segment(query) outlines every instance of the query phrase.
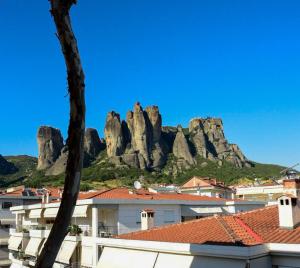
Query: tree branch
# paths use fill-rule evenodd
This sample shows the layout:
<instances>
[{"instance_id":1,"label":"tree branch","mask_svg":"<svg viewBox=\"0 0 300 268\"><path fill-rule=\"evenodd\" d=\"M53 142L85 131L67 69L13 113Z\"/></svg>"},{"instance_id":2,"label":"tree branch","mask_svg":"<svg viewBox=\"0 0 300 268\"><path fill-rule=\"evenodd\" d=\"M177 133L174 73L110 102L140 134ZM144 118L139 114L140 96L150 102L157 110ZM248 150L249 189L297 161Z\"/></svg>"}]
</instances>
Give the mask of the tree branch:
<instances>
[{"instance_id":1,"label":"tree branch","mask_svg":"<svg viewBox=\"0 0 300 268\"><path fill-rule=\"evenodd\" d=\"M48 238L40 255L35 266L37 268L52 268L58 252L65 237L69 226L77 199L79 190L83 158L83 145L85 126L85 103L84 92L85 88L84 79L84 74L81 63L76 39L72 30L69 12L72 5L77 3L75 0L50 0L51 6L51 13L54 19L57 31L57 35L60 42L65 61L67 72L68 88L70 104L70 114L67 143L68 151L68 157L65 175L64 189L60 207L56 218Z\"/></svg>"}]
</instances>

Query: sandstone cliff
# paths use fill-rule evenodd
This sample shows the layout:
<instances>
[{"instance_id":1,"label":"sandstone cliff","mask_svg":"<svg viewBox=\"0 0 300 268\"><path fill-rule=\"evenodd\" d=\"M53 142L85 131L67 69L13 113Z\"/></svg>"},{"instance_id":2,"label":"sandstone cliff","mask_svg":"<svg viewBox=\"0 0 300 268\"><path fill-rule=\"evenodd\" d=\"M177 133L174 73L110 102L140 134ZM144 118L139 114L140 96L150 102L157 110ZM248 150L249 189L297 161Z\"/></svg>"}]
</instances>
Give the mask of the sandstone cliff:
<instances>
[{"instance_id":1,"label":"sandstone cliff","mask_svg":"<svg viewBox=\"0 0 300 268\"><path fill-rule=\"evenodd\" d=\"M38 131L37 140L39 151L38 159L38 163L37 170L46 170L45 173L47 175L56 175L60 174L64 172L66 167L68 153L68 149L63 140L61 133L58 129L51 127L45 126L41 126ZM88 166L91 161L95 160L98 155L101 151L105 149L105 144L100 139L97 130L92 128L87 128L85 133L84 142L84 166Z\"/></svg>"},{"instance_id":2,"label":"sandstone cliff","mask_svg":"<svg viewBox=\"0 0 300 268\"><path fill-rule=\"evenodd\" d=\"M218 118L195 118L190 121L188 129L162 126L162 117L157 106L150 106L143 109L140 103L136 103L132 111L128 111L126 115L126 120L121 120L120 116L116 111L109 112L106 119L104 132L105 138L105 143L101 141L96 129L87 129L84 142L85 158L85 165L88 166L90 162L96 159L100 152L106 148L107 156L107 160L119 167L127 166L145 170L161 171L165 166L168 159L172 154L174 158L172 172L174 174L181 170L191 168L197 164L196 158L199 157L215 161L221 166L224 160L231 163L236 167L251 167L250 163L236 144L230 144L225 137L224 133L222 120ZM46 175L55 175L63 172L66 164L67 154L67 149L63 142L63 139L59 130L51 127L43 127L38 130L38 142L39 148L38 169L47 169Z\"/></svg>"},{"instance_id":3,"label":"sandstone cliff","mask_svg":"<svg viewBox=\"0 0 300 268\"><path fill-rule=\"evenodd\" d=\"M38 149L38 164L37 168L38 170L42 170L50 167L58 158L64 145L62 136L60 130L52 127L45 126L41 126L38 131L37 137Z\"/></svg>"}]
</instances>

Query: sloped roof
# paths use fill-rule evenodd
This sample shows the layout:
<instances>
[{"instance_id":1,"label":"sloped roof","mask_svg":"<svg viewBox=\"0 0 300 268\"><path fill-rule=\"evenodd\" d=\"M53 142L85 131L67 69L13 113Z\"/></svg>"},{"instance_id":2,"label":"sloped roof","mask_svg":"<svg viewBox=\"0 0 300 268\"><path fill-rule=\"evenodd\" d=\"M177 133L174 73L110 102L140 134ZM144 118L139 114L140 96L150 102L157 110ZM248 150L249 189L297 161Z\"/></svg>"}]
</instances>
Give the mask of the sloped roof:
<instances>
[{"instance_id":1,"label":"sloped roof","mask_svg":"<svg viewBox=\"0 0 300 268\"><path fill-rule=\"evenodd\" d=\"M217 187L229 189L231 188L226 187L223 183L219 182L217 182L217 179L213 178L205 177L201 177L195 176L193 177L181 186L181 188L187 188L204 187Z\"/></svg>"},{"instance_id":2,"label":"sloped roof","mask_svg":"<svg viewBox=\"0 0 300 268\"><path fill-rule=\"evenodd\" d=\"M229 201L233 199L226 199L214 197L202 196L193 195L178 193L153 193L143 189L135 191L125 188L115 188L110 190L90 192L80 194L80 199L87 199L91 198L102 199L112 199L147 200L176 200L199 201Z\"/></svg>"},{"instance_id":3,"label":"sloped roof","mask_svg":"<svg viewBox=\"0 0 300 268\"><path fill-rule=\"evenodd\" d=\"M185 243L208 244L237 245L244 246L251 246L266 243L281 243L296 244L300 243L300 226L291 230L282 229L279 227L278 210L277 205L264 208L228 216L217 216L204 218L200 219L151 229L146 231L142 231L120 235L116 238L136 240L145 240L167 242Z\"/></svg>"}]
</instances>

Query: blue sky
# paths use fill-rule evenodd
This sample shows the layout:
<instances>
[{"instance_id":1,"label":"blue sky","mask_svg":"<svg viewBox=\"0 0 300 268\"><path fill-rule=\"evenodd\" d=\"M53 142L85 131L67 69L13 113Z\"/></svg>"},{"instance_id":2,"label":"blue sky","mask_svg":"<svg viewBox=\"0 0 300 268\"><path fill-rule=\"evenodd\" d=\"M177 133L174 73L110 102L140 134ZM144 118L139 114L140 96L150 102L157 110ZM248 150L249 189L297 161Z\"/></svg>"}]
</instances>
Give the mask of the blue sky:
<instances>
[{"instance_id":1,"label":"blue sky","mask_svg":"<svg viewBox=\"0 0 300 268\"><path fill-rule=\"evenodd\" d=\"M260 162L290 165L300 161L299 87L300 83L300 1L253 0L249 1L217 0L104 0L78 0L78 4L72 8L73 27L77 37L86 78L87 127L96 127L102 137L106 113L111 110L118 110L124 119L127 110L132 108L134 102L139 101L145 106L155 104L160 107L164 125L187 125L192 117L218 116L222 118L227 138L240 146L248 158ZM64 64L47 0L0 0L1 41L0 45L1 61L0 65L1 83L0 109L1 113L0 140L0 153L4 155L26 154L37 155L36 134L39 124L51 125L61 129L65 138L68 121L68 100L66 96L66 78Z\"/></svg>"}]
</instances>

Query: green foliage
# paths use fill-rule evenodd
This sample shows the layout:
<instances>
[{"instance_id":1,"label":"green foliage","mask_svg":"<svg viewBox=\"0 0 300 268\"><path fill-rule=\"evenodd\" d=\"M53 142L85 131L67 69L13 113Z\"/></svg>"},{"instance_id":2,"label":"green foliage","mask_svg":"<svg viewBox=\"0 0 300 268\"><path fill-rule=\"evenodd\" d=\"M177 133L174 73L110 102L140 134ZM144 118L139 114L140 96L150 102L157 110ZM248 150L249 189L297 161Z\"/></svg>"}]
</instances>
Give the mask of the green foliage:
<instances>
[{"instance_id":1,"label":"green foliage","mask_svg":"<svg viewBox=\"0 0 300 268\"><path fill-rule=\"evenodd\" d=\"M82 232L82 230L78 225L74 224L72 226L71 224L68 228L68 232L70 236L76 236L81 234Z\"/></svg>"},{"instance_id":2,"label":"green foliage","mask_svg":"<svg viewBox=\"0 0 300 268\"><path fill-rule=\"evenodd\" d=\"M107 188L121 186L132 186L134 181L142 178L144 185L149 185L155 183L172 183L181 184L193 176L214 177L224 182L228 185L235 184L241 179L247 178L249 180L256 178L266 179L280 176L280 172L284 167L276 165L253 163L253 167L249 168L238 168L228 162L224 162L220 167L217 162L211 161L197 156L197 165L193 166L188 169L181 169L175 168L176 172L174 174L174 167L176 167L176 159L173 154L169 154L165 167L160 171L147 171L134 168L125 167L116 167L107 160L106 153L102 152L98 158L88 167L83 169L82 178L80 188L82 192L96 188ZM33 187L38 188L47 186L60 187L64 186L64 174L56 176L45 176L44 172L36 170L37 159L32 157L25 156L5 157L19 168L18 174L14 174L0 178L0 183L9 185L10 186L23 184L28 187ZM13 181L19 176L23 176L21 180Z\"/></svg>"},{"instance_id":3,"label":"green foliage","mask_svg":"<svg viewBox=\"0 0 300 268\"><path fill-rule=\"evenodd\" d=\"M6 160L13 163L18 169L18 171L12 174L2 175L0 175L0 187L6 187L16 185L20 185L25 178L32 175L33 172L36 168L37 162L37 158L29 156L24 155L20 155L18 156L5 156Z\"/></svg>"}]
</instances>

